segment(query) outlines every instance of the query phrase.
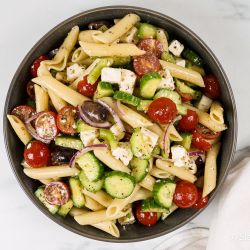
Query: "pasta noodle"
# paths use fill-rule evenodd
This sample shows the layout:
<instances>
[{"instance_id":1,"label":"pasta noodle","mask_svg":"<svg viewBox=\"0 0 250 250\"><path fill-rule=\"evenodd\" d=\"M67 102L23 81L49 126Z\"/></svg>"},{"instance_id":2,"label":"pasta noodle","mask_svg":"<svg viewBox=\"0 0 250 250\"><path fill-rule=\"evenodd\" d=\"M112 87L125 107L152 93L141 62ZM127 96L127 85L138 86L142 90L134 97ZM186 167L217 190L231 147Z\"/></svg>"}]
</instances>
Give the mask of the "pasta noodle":
<instances>
[{"instance_id":1,"label":"pasta noodle","mask_svg":"<svg viewBox=\"0 0 250 250\"><path fill-rule=\"evenodd\" d=\"M86 195L85 198L85 207L91 210L96 211L104 209L105 207L103 206L99 203L93 199Z\"/></svg>"},{"instance_id":2,"label":"pasta noodle","mask_svg":"<svg viewBox=\"0 0 250 250\"><path fill-rule=\"evenodd\" d=\"M162 44L164 51L168 52L168 41L164 30L162 29L157 29L156 35L156 39Z\"/></svg>"},{"instance_id":3,"label":"pasta noodle","mask_svg":"<svg viewBox=\"0 0 250 250\"><path fill-rule=\"evenodd\" d=\"M32 138L32 137L27 130L23 122L17 117L13 115L7 115L7 117L12 127L19 138L23 143L25 146Z\"/></svg>"},{"instance_id":4,"label":"pasta noodle","mask_svg":"<svg viewBox=\"0 0 250 250\"><path fill-rule=\"evenodd\" d=\"M102 43L96 39L95 40L95 36L102 34L104 34L101 31L97 30L84 30L79 33L79 37L78 40L82 42L95 43Z\"/></svg>"},{"instance_id":5,"label":"pasta noodle","mask_svg":"<svg viewBox=\"0 0 250 250\"><path fill-rule=\"evenodd\" d=\"M155 179L149 174L138 184L141 186L146 189L150 190L151 192L153 189L153 187L155 183Z\"/></svg>"},{"instance_id":6,"label":"pasta noodle","mask_svg":"<svg viewBox=\"0 0 250 250\"><path fill-rule=\"evenodd\" d=\"M151 175L157 178L164 179L168 178L173 179L174 176L172 175L168 172L164 170L160 169L156 167L153 167L150 172Z\"/></svg>"},{"instance_id":7,"label":"pasta noodle","mask_svg":"<svg viewBox=\"0 0 250 250\"><path fill-rule=\"evenodd\" d=\"M177 207L175 203L171 203L173 204L169 207L168 212L166 212L162 213L161 219L164 220L177 209L178 209L178 205Z\"/></svg>"},{"instance_id":8,"label":"pasta noodle","mask_svg":"<svg viewBox=\"0 0 250 250\"><path fill-rule=\"evenodd\" d=\"M48 92L41 87L36 84L34 86L35 94L36 108L36 112L48 111L49 109L49 103Z\"/></svg>"},{"instance_id":9,"label":"pasta noodle","mask_svg":"<svg viewBox=\"0 0 250 250\"><path fill-rule=\"evenodd\" d=\"M211 106L210 111L210 118L214 121L220 124L224 124L224 119L223 114L224 110L221 105L218 101L214 101Z\"/></svg>"},{"instance_id":10,"label":"pasta noodle","mask_svg":"<svg viewBox=\"0 0 250 250\"><path fill-rule=\"evenodd\" d=\"M89 57L87 55L80 47L78 48L73 52L71 60L72 60L72 62L78 63L86 59L87 58Z\"/></svg>"},{"instance_id":11,"label":"pasta noodle","mask_svg":"<svg viewBox=\"0 0 250 250\"><path fill-rule=\"evenodd\" d=\"M87 213L88 212L89 212L87 209L81 208L72 207L70 211L69 212L70 215L74 217L75 216L76 216Z\"/></svg>"},{"instance_id":12,"label":"pasta noodle","mask_svg":"<svg viewBox=\"0 0 250 250\"><path fill-rule=\"evenodd\" d=\"M140 188L135 194L130 201L130 203L132 203L136 201L143 200L144 200L152 196L152 192L146 189L142 188Z\"/></svg>"},{"instance_id":13,"label":"pasta noodle","mask_svg":"<svg viewBox=\"0 0 250 250\"><path fill-rule=\"evenodd\" d=\"M174 125L172 124L170 124L169 127L169 139L172 141L182 141L182 138L178 131L176 129Z\"/></svg>"},{"instance_id":14,"label":"pasta noodle","mask_svg":"<svg viewBox=\"0 0 250 250\"><path fill-rule=\"evenodd\" d=\"M52 103L56 110L58 111L67 105L67 103L61 98L56 95L52 90L48 90L48 93Z\"/></svg>"},{"instance_id":15,"label":"pasta noodle","mask_svg":"<svg viewBox=\"0 0 250 250\"><path fill-rule=\"evenodd\" d=\"M204 181L203 192L202 196L204 197L206 196L213 191L216 185L217 167L216 161L220 148L221 144L219 141L218 143L213 145L211 150L207 152L206 160L205 162L205 166Z\"/></svg>"},{"instance_id":16,"label":"pasta noodle","mask_svg":"<svg viewBox=\"0 0 250 250\"><path fill-rule=\"evenodd\" d=\"M95 224L90 225L101 230L113 236L118 238L119 236L120 238L120 234L119 230L113 221L106 221L102 222Z\"/></svg>"}]
</instances>

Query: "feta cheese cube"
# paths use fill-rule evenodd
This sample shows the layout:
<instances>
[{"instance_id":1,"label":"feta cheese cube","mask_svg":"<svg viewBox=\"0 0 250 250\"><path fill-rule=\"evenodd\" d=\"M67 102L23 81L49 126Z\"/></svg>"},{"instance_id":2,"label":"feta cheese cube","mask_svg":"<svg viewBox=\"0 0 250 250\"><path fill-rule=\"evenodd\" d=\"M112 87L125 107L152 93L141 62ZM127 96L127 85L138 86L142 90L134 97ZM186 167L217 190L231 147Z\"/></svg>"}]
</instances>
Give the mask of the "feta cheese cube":
<instances>
[{"instance_id":1,"label":"feta cheese cube","mask_svg":"<svg viewBox=\"0 0 250 250\"><path fill-rule=\"evenodd\" d=\"M174 90L175 88L175 84L173 78L170 73L170 71L166 68L163 72L162 78L157 89L166 88L170 90Z\"/></svg>"},{"instance_id":2,"label":"feta cheese cube","mask_svg":"<svg viewBox=\"0 0 250 250\"><path fill-rule=\"evenodd\" d=\"M177 58L176 61L176 65L183 67L187 66L186 65L186 60L181 58Z\"/></svg>"},{"instance_id":3,"label":"feta cheese cube","mask_svg":"<svg viewBox=\"0 0 250 250\"><path fill-rule=\"evenodd\" d=\"M182 44L177 40L173 40L170 44L169 47L169 51L174 55L178 57L179 57L184 49L184 45Z\"/></svg>"},{"instance_id":4,"label":"feta cheese cube","mask_svg":"<svg viewBox=\"0 0 250 250\"><path fill-rule=\"evenodd\" d=\"M112 154L117 160L121 160L123 163L123 164L127 166L132 158L133 158L133 154L130 147L130 143L128 142L120 142L116 148L112 150Z\"/></svg>"},{"instance_id":5,"label":"feta cheese cube","mask_svg":"<svg viewBox=\"0 0 250 250\"><path fill-rule=\"evenodd\" d=\"M119 84L121 82L122 78L122 70L118 68L104 67L101 72L101 80L107 82L113 83L117 83Z\"/></svg>"},{"instance_id":6,"label":"feta cheese cube","mask_svg":"<svg viewBox=\"0 0 250 250\"><path fill-rule=\"evenodd\" d=\"M172 159L174 163L174 166L179 167L184 167L186 162L186 159L188 155L187 156L187 152L185 148L179 145L176 145L171 147Z\"/></svg>"},{"instance_id":7,"label":"feta cheese cube","mask_svg":"<svg viewBox=\"0 0 250 250\"><path fill-rule=\"evenodd\" d=\"M97 137L98 136L98 132L97 131L99 130L85 130L87 131L80 132L80 138L83 143L84 146L87 146L92 144Z\"/></svg>"},{"instance_id":8,"label":"feta cheese cube","mask_svg":"<svg viewBox=\"0 0 250 250\"><path fill-rule=\"evenodd\" d=\"M74 64L68 67L67 67L66 71L67 75L67 79L68 81L72 81L81 76L82 74L83 76L84 69L85 68L83 68L79 65L76 63L74 63Z\"/></svg>"},{"instance_id":9,"label":"feta cheese cube","mask_svg":"<svg viewBox=\"0 0 250 250\"><path fill-rule=\"evenodd\" d=\"M131 94L133 93L134 87L136 81L136 77L135 73L129 70L125 69L121 69L121 81L119 82L120 90Z\"/></svg>"}]
</instances>

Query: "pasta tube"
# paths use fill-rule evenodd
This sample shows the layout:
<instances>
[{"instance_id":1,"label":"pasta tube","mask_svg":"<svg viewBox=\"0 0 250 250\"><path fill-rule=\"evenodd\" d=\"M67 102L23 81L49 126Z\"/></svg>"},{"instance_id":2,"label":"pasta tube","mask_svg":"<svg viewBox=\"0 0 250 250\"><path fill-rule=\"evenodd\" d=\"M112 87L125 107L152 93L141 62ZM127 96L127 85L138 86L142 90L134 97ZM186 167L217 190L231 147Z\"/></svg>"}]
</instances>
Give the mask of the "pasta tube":
<instances>
[{"instance_id":1,"label":"pasta tube","mask_svg":"<svg viewBox=\"0 0 250 250\"><path fill-rule=\"evenodd\" d=\"M104 209L105 207L103 206L99 203L93 199L86 195L85 198L85 207L91 210L96 211Z\"/></svg>"},{"instance_id":2,"label":"pasta tube","mask_svg":"<svg viewBox=\"0 0 250 250\"><path fill-rule=\"evenodd\" d=\"M79 34L78 40L83 42L94 43L102 43L96 39L95 40L95 36L102 34L104 34L101 31L97 30L83 30L85 31L81 31Z\"/></svg>"},{"instance_id":3,"label":"pasta tube","mask_svg":"<svg viewBox=\"0 0 250 250\"><path fill-rule=\"evenodd\" d=\"M210 117L213 121L218 123L220 124L224 124L224 119L223 114L224 110L220 103L218 101L214 101L211 106L210 111Z\"/></svg>"},{"instance_id":4,"label":"pasta tube","mask_svg":"<svg viewBox=\"0 0 250 250\"><path fill-rule=\"evenodd\" d=\"M48 111L49 109L49 103L48 92L38 85L36 83L34 86L35 94L36 110L36 112Z\"/></svg>"},{"instance_id":5,"label":"pasta tube","mask_svg":"<svg viewBox=\"0 0 250 250\"><path fill-rule=\"evenodd\" d=\"M164 51L168 52L168 41L164 30L162 29L157 29L156 35L156 39L162 44Z\"/></svg>"},{"instance_id":6,"label":"pasta tube","mask_svg":"<svg viewBox=\"0 0 250 250\"><path fill-rule=\"evenodd\" d=\"M173 179L171 178L175 177L168 172L164 170L160 169L156 167L153 167L150 172L151 175L157 178L164 179L168 178Z\"/></svg>"},{"instance_id":7,"label":"pasta tube","mask_svg":"<svg viewBox=\"0 0 250 250\"><path fill-rule=\"evenodd\" d=\"M152 191L153 189L153 187L155 183L155 179L149 174L139 183L140 185L141 186L146 189Z\"/></svg>"},{"instance_id":8,"label":"pasta tube","mask_svg":"<svg viewBox=\"0 0 250 250\"><path fill-rule=\"evenodd\" d=\"M52 90L48 90L48 93L52 103L56 110L58 111L67 105L67 103L61 98L56 95Z\"/></svg>"},{"instance_id":9,"label":"pasta tube","mask_svg":"<svg viewBox=\"0 0 250 250\"><path fill-rule=\"evenodd\" d=\"M146 189L142 188L140 188L135 194L130 201L130 203L132 203L136 201L143 200L144 200L152 196L152 192Z\"/></svg>"},{"instance_id":10,"label":"pasta tube","mask_svg":"<svg viewBox=\"0 0 250 250\"><path fill-rule=\"evenodd\" d=\"M120 238L120 233L118 228L114 222L112 221L106 221L102 222L95 224L90 225L101 230L113 236L118 238L119 236Z\"/></svg>"}]
</instances>

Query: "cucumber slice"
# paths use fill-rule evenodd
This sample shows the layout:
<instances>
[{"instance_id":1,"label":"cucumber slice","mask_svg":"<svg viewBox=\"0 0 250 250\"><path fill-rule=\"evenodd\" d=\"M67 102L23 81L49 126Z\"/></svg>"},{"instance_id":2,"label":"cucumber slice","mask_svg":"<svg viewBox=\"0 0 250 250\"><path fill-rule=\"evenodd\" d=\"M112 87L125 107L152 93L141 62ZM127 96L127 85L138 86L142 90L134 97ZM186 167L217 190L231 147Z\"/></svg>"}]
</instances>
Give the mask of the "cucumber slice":
<instances>
[{"instance_id":1,"label":"cucumber slice","mask_svg":"<svg viewBox=\"0 0 250 250\"><path fill-rule=\"evenodd\" d=\"M161 59L168 62L172 63L176 63L176 61L174 57L174 56L169 53L165 51L161 54Z\"/></svg>"},{"instance_id":2,"label":"cucumber slice","mask_svg":"<svg viewBox=\"0 0 250 250\"><path fill-rule=\"evenodd\" d=\"M154 99L156 99L161 97L165 97L171 99L177 106L177 104L181 104L182 103L181 98L181 96L175 91L170 90L166 89L161 89L155 94Z\"/></svg>"},{"instance_id":3,"label":"cucumber slice","mask_svg":"<svg viewBox=\"0 0 250 250\"><path fill-rule=\"evenodd\" d=\"M196 53L192 50L188 48L185 48L182 53L182 56L194 64L200 67L203 66L204 63L201 57Z\"/></svg>"},{"instance_id":4,"label":"cucumber slice","mask_svg":"<svg viewBox=\"0 0 250 250\"><path fill-rule=\"evenodd\" d=\"M70 198L68 201L68 202L60 207L57 213L58 214L63 217L65 217L69 212L73 206L73 202Z\"/></svg>"},{"instance_id":5,"label":"cucumber slice","mask_svg":"<svg viewBox=\"0 0 250 250\"><path fill-rule=\"evenodd\" d=\"M142 207L141 205L142 212L156 212L160 213L164 212L168 212L168 208L163 207L158 204L157 204L153 198L149 198L147 199L142 201Z\"/></svg>"},{"instance_id":6,"label":"cucumber slice","mask_svg":"<svg viewBox=\"0 0 250 250\"><path fill-rule=\"evenodd\" d=\"M141 23L139 27L138 33L137 35L139 39L150 38L155 38L156 36L156 32L157 32L155 27L153 25L146 23Z\"/></svg>"},{"instance_id":7,"label":"cucumber slice","mask_svg":"<svg viewBox=\"0 0 250 250\"><path fill-rule=\"evenodd\" d=\"M57 136L55 139L55 144L59 146L73 149L79 150L83 149L83 144L81 140L80 139L68 136Z\"/></svg>"},{"instance_id":8,"label":"cucumber slice","mask_svg":"<svg viewBox=\"0 0 250 250\"><path fill-rule=\"evenodd\" d=\"M93 84L95 83L100 76L101 74L101 72L104 67L108 67L112 65L113 61L113 59L111 58L102 58L95 66L90 72L88 76L87 75L87 79L88 83Z\"/></svg>"},{"instance_id":9,"label":"cucumber slice","mask_svg":"<svg viewBox=\"0 0 250 250\"><path fill-rule=\"evenodd\" d=\"M106 129L100 129L100 133L99 137L104 140L108 142L111 148L111 149L115 149L118 145L118 141L116 140L114 135L110 130Z\"/></svg>"},{"instance_id":10,"label":"cucumber slice","mask_svg":"<svg viewBox=\"0 0 250 250\"><path fill-rule=\"evenodd\" d=\"M138 106L137 105L137 110L147 112L149 105L153 102L150 100L140 100L140 102Z\"/></svg>"},{"instance_id":11,"label":"cucumber slice","mask_svg":"<svg viewBox=\"0 0 250 250\"><path fill-rule=\"evenodd\" d=\"M156 145L153 150L152 153L152 155L160 155L161 153L161 149L159 145Z\"/></svg>"},{"instance_id":12,"label":"cucumber slice","mask_svg":"<svg viewBox=\"0 0 250 250\"><path fill-rule=\"evenodd\" d=\"M44 194L44 186L41 187L40 187L35 191L35 195L44 205L50 212L50 213L54 214L57 213L57 212L59 208L59 206L57 205L52 205L48 203L45 199Z\"/></svg>"},{"instance_id":13,"label":"cucumber slice","mask_svg":"<svg viewBox=\"0 0 250 250\"><path fill-rule=\"evenodd\" d=\"M76 124L77 128L77 131L78 133L92 130L96 130L97 129L86 124L81 120L79 119Z\"/></svg>"},{"instance_id":14,"label":"cucumber slice","mask_svg":"<svg viewBox=\"0 0 250 250\"><path fill-rule=\"evenodd\" d=\"M168 208L172 205L173 197L175 190L176 185L172 180L168 179L168 180L161 181L157 181L154 185L153 190L153 197L156 203L163 207Z\"/></svg>"},{"instance_id":15,"label":"cucumber slice","mask_svg":"<svg viewBox=\"0 0 250 250\"><path fill-rule=\"evenodd\" d=\"M187 107L181 104L176 104L176 109L177 107L178 114L182 115L186 115L187 113Z\"/></svg>"},{"instance_id":16,"label":"cucumber slice","mask_svg":"<svg viewBox=\"0 0 250 250\"><path fill-rule=\"evenodd\" d=\"M94 95L94 100L99 98L112 96L114 93L113 89L111 84L107 82L99 82L97 88L97 89Z\"/></svg>"},{"instance_id":17,"label":"cucumber slice","mask_svg":"<svg viewBox=\"0 0 250 250\"><path fill-rule=\"evenodd\" d=\"M84 172L85 171L81 171L79 175L79 179L81 183L85 189L91 192L96 192L102 189L104 181L104 179L102 179L95 181L89 181Z\"/></svg>"},{"instance_id":18,"label":"cucumber slice","mask_svg":"<svg viewBox=\"0 0 250 250\"><path fill-rule=\"evenodd\" d=\"M182 146L187 150L189 150L191 146L192 140L192 134L190 133L181 133L182 141L178 142L177 143L177 144Z\"/></svg>"},{"instance_id":19,"label":"cucumber slice","mask_svg":"<svg viewBox=\"0 0 250 250\"><path fill-rule=\"evenodd\" d=\"M121 67L127 65L131 62L131 57L112 57L113 60L112 67Z\"/></svg>"},{"instance_id":20,"label":"cucumber slice","mask_svg":"<svg viewBox=\"0 0 250 250\"><path fill-rule=\"evenodd\" d=\"M104 172L104 165L97 159L93 153L94 152L87 152L77 159L77 163L83 170L85 174L89 181L96 181L102 177Z\"/></svg>"},{"instance_id":21,"label":"cucumber slice","mask_svg":"<svg viewBox=\"0 0 250 250\"><path fill-rule=\"evenodd\" d=\"M149 164L148 160L138 159L140 158L134 157L133 158L130 162L130 166L132 170L131 173L132 176L134 176L136 182L140 182L145 178L148 173L148 170Z\"/></svg>"},{"instance_id":22,"label":"cucumber slice","mask_svg":"<svg viewBox=\"0 0 250 250\"><path fill-rule=\"evenodd\" d=\"M143 76L140 80L140 93L142 97L149 99L153 97L157 88L158 87L161 80L161 77L159 73L157 72L152 72L144 75Z\"/></svg>"},{"instance_id":23,"label":"cucumber slice","mask_svg":"<svg viewBox=\"0 0 250 250\"><path fill-rule=\"evenodd\" d=\"M134 106L138 106L140 102L140 99L137 97L123 91L116 91L113 96L114 99L119 100L124 103Z\"/></svg>"},{"instance_id":24,"label":"cucumber slice","mask_svg":"<svg viewBox=\"0 0 250 250\"><path fill-rule=\"evenodd\" d=\"M82 186L80 180L76 177L71 177L69 180L69 184L71 192L71 196L73 203L74 206L78 208L80 208L84 207L85 203L85 198L83 194L82 193Z\"/></svg>"},{"instance_id":25,"label":"cucumber slice","mask_svg":"<svg viewBox=\"0 0 250 250\"><path fill-rule=\"evenodd\" d=\"M135 185L135 181L134 177L124 172L118 171L111 171L113 172L109 172L105 177L104 183L104 187L106 191L110 196L114 198L123 199L131 195L134 189Z\"/></svg>"}]
</instances>

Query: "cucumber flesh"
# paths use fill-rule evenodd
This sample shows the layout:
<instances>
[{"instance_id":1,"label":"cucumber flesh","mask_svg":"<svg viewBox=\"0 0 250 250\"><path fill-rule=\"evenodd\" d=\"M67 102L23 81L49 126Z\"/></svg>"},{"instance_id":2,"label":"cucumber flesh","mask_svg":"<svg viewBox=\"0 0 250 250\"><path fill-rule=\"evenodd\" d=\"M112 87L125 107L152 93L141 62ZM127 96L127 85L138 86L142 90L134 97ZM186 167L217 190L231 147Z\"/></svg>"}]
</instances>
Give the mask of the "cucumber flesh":
<instances>
[{"instance_id":1,"label":"cucumber flesh","mask_svg":"<svg viewBox=\"0 0 250 250\"><path fill-rule=\"evenodd\" d=\"M85 203L85 198L83 194L82 193L82 187L81 183L79 179L75 177L71 177L69 180L69 184L71 192L71 196L73 203L74 206L78 208L80 208L84 207Z\"/></svg>"},{"instance_id":2,"label":"cucumber flesh","mask_svg":"<svg viewBox=\"0 0 250 250\"><path fill-rule=\"evenodd\" d=\"M112 57L113 60L112 67L121 67L127 65L131 62L131 57Z\"/></svg>"},{"instance_id":3,"label":"cucumber flesh","mask_svg":"<svg viewBox=\"0 0 250 250\"><path fill-rule=\"evenodd\" d=\"M177 105L182 103L181 98L181 96L175 91L170 90L166 89L161 89L155 94L154 99L157 99L161 97L165 97L170 99Z\"/></svg>"},{"instance_id":4,"label":"cucumber flesh","mask_svg":"<svg viewBox=\"0 0 250 250\"><path fill-rule=\"evenodd\" d=\"M179 92L183 93L188 94L195 100L197 100L201 98L202 94L200 91L195 90L188 86L183 82L182 82L176 78L175 77L176 88L177 88Z\"/></svg>"},{"instance_id":5,"label":"cucumber flesh","mask_svg":"<svg viewBox=\"0 0 250 250\"><path fill-rule=\"evenodd\" d=\"M185 48L182 53L182 56L194 64L200 67L203 66L204 63L201 57L196 53L192 50L188 48Z\"/></svg>"},{"instance_id":6,"label":"cucumber flesh","mask_svg":"<svg viewBox=\"0 0 250 250\"><path fill-rule=\"evenodd\" d=\"M138 106L140 102L140 98L139 98L128 93L123 91L116 91L113 96L114 99L119 100L124 103L134 106Z\"/></svg>"},{"instance_id":7,"label":"cucumber flesh","mask_svg":"<svg viewBox=\"0 0 250 250\"><path fill-rule=\"evenodd\" d=\"M142 212L156 212L160 213L164 212L168 212L168 208L163 207L158 204L157 204L153 198L149 198L147 199L142 201L142 207L141 205Z\"/></svg>"},{"instance_id":8,"label":"cucumber flesh","mask_svg":"<svg viewBox=\"0 0 250 250\"><path fill-rule=\"evenodd\" d=\"M116 140L114 135L110 130L106 129L100 129L100 133L99 137L104 140L108 142L111 148L111 149L115 149L118 145L118 141Z\"/></svg>"},{"instance_id":9,"label":"cucumber flesh","mask_svg":"<svg viewBox=\"0 0 250 250\"><path fill-rule=\"evenodd\" d=\"M55 144L59 146L73 149L79 150L83 149L83 144L81 140L80 139L68 136L57 136L55 139Z\"/></svg>"},{"instance_id":10,"label":"cucumber flesh","mask_svg":"<svg viewBox=\"0 0 250 250\"><path fill-rule=\"evenodd\" d=\"M63 217L65 217L69 212L73 206L73 202L70 198L68 201L68 202L60 207L57 213L58 214Z\"/></svg>"},{"instance_id":11,"label":"cucumber flesh","mask_svg":"<svg viewBox=\"0 0 250 250\"><path fill-rule=\"evenodd\" d=\"M130 161L130 165L132 172L131 170L131 175L134 177L136 182L140 182L145 178L148 173L148 170L149 164L148 160L138 159L140 158L132 157L134 158Z\"/></svg>"},{"instance_id":12,"label":"cucumber flesh","mask_svg":"<svg viewBox=\"0 0 250 250\"><path fill-rule=\"evenodd\" d=\"M81 171L79 175L79 179L81 183L85 189L91 192L96 192L102 189L104 181L104 179L102 179L95 181L89 181L84 172L85 171Z\"/></svg>"},{"instance_id":13,"label":"cucumber flesh","mask_svg":"<svg viewBox=\"0 0 250 250\"><path fill-rule=\"evenodd\" d=\"M192 140L192 134L190 133L181 133L182 141L178 142L177 143L177 144L182 146L187 150L189 150L191 146Z\"/></svg>"},{"instance_id":14,"label":"cucumber flesh","mask_svg":"<svg viewBox=\"0 0 250 250\"><path fill-rule=\"evenodd\" d=\"M112 96L114 93L111 83L105 82L99 82L97 88L97 89L94 95L94 100L99 98Z\"/></svg>"},{"instance_id":15,"label":"cucumber flesh","mask_svg":"<svg viewBox=\"0 0 250 250\"><path fill-rule=\"evenodd\" d=\"M169 53L165 51L161 54L161 59L168 62L172 63L176 63L176 61L174 57L174 56Z\"/></svg>"},{"instance_id":16,"label":"cucumber flesh","mask_svg":"<svg viewBox=\"0 0 250 250\"><path fill-rule=\"evenodd\" d=\"M140 102L138 106L137 105L137 110L147 112L149 105L153 102L150 100L140 100Z\"/></svg>"},{"instance_id":17,"label":"cucumber flesh","mask_svg":"<svg viewBox=\"0 0 250 250\"><path fill-rule=\"evenodd\" d=\"M80 119L79 119L76 124L77 126L77 131L78 133L92 130L92 131L97 129L86 124Z\"/></svg>"},{"instance_id":18,"label":"cucumber flesh","mask_svg":"<svg viewBox=\"0 0 250 250\"><path fill-rule=\"evenodd\" d=\"M139 39L151 38L155 38L156 36L156 32L157 32L156 28L152 25L147 23L141 23L139 27L138 33L137 35Z\"/></svg>"},{"instance_id":19,"label":"cucumber flesh","mask_svg":"<svg viewBox=\"0 0 250 250\"><path fill-rule=\"evenodd\" d=\"M176 104L177 111L179 115L186 115L187 113L187 107L181 104Z\"/></svg>"}]
</instances>

